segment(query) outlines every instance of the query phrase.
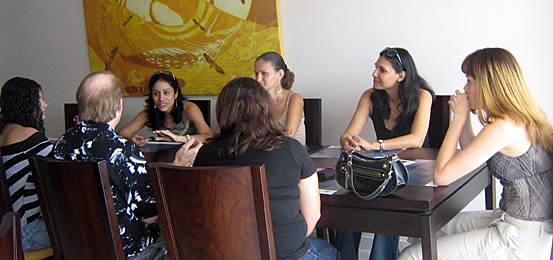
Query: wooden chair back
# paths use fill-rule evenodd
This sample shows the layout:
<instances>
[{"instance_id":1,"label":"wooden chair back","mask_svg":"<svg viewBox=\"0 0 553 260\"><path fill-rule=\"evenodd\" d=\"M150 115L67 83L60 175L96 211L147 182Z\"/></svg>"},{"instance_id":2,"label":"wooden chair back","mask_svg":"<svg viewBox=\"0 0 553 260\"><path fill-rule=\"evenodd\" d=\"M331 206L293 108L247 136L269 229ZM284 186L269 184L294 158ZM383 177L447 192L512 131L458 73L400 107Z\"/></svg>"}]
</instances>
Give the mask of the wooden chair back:
<instances>
[{"instance_id":1,"label":"wooden chair back","mask_svg":"<svg viewBox=\"0 0 553 260\"><path fill-rule=\"evenodd\" d=\"M78 125L80 122L78 118L79 113L78 104L76 103L65 103L64 106L65 129L65 131L66 131L72 127Z\"/></svg>"},{"instance_id":2,"label":"wooden chair back","mask_svg":"<svg viewBox=\"0 0 553 260\"><path fill-rule=\"evenodd\" d=\"M5 169L3 163L1 151L0 149L0 216L2 216L7 213L13 211L11 199L9 193L9 188L6 177L5 173Z\"/></svg>"},{"instance_id":3,"label":"wooden chair back","mask_svg":"<svg viewBox=\"0 0 553 260\"><path fill-rule=\"evenodd\" d=\"M447 95L436 95L431 108L431 115L428 133L430 148L440 148L444 138L449 126L450 118L450 108L448 102L451 96Z\"/></svg>"},{"instance_id":4,"label":"wooden chair back","mask_svg":"<svg viewBox=\"0 0 553 260\"><path fill-rule=\"evenodd\" d=\"M199 107L199 108L208 126L211 126L211 101L209 100L187 100L194 103Z\"/></svg>"},{"instance_id":5,"label":"wooden chair back","mask_svg":"<svg viewBox=\"0 0 553 260\"><path fill-rule=\"evenodd\" d=\"M30 158L42 212L48 229L50 241L52 245L55 259L116 259L121 260L126 259L119 231L115 208L112 197L106 162L65 161L35 156Z\"/></svg>"},{"instance_id":6,"label":"wooden chair back","mask_svg":"<svg viewBox=\"0 0 553 260\"><path fill-rule=\"evenodd\" d=\"M24 258L22 248L21 239L21 235L20 218L19 213L15 212L9 212L2 215L3 216L2 221L0 225L0 259L6 259L23 260Z\"/></svg>"},{"instance_id":7,"label":"wooden chair back","mask_svg":"<svg viewBox=\"0 0 553 260\"><path fill-rule=\"evenodd\" d=\"M167 165L153 164L149 169L165 241L169 256L171 260L184 259L276 259L267 185L264 166L186 167L179 167Z\"/></svg>"},{"instance_id":8,"label":"wooden chair back","mask_svg":"<svg viewBox=\"0 0 553 260\"><path fill-rule=\"evenodd\" d=\"M322 145L322 99L318 98L304 98L304 109L305 119L306 141L306 145L317 146Z\"/></svg>"}]
</instances>

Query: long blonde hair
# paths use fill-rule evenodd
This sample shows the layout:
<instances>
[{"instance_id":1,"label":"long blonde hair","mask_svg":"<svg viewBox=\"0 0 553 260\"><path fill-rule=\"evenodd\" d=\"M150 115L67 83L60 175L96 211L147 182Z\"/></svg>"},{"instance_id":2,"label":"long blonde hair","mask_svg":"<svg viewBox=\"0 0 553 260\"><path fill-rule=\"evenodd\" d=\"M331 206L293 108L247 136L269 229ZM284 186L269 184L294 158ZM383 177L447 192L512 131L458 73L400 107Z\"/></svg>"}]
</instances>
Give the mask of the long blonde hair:
<instances>
[{"instance_id":1,"label":"long blonde hair","mask_svg":"<svg viewBox=\"0 0 553 260\"><path fill-rule=\"evenodd\" d=\"M484 48L476 51L466 57L462 65L462 70L465 74L474 78L477 84L478 107L477 112L480 122L485 125L491 122L496 118L500 118L504 119L508 117L515 121L516 124L525 125L533 143L540 145L549 151L553 151L553 128L549 122L545 113L536 103L528 88L520 67L514 56L509 51L499 48Z\"/></svg>"}]
</instances>

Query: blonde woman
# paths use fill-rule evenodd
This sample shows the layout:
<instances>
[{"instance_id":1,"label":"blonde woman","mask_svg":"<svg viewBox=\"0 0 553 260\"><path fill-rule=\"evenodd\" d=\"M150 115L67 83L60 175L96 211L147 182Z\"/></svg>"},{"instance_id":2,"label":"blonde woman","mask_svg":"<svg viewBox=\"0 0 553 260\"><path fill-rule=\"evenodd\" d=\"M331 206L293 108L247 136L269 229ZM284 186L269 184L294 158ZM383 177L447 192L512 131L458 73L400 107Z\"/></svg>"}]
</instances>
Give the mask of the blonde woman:
<instances>
[{"instance_id":1,"label":"blonde woman","mask_svg":"<svg viewBox=\"0 0 553 260\"><path fill-rule=\"evenodd\" d=\"M553 149L553 129L541 108L537 106L527 87L518 63L512 54L506 50L498 48L485 48L468 55L461 66L468 79L463 92L457 90L449 102L454 114L453 118L438 155L434 173L434 183L438 185L446 185L462 177L486 162L493 176L497 177L503 185L503 191L499 209L491 211L463 212L450 221L438 234L438 259L549 259L551 253L552 235L545 231L552 228L553 208L553 161L550 154ZM422 259L421 244L415 244L404 250L398 259ZM469 115L471 111L477 114L480 121L484 126L478 135L474 136ZM457 143L461 145L462 151L457 153Z\"/></svg>"}]
</instances>

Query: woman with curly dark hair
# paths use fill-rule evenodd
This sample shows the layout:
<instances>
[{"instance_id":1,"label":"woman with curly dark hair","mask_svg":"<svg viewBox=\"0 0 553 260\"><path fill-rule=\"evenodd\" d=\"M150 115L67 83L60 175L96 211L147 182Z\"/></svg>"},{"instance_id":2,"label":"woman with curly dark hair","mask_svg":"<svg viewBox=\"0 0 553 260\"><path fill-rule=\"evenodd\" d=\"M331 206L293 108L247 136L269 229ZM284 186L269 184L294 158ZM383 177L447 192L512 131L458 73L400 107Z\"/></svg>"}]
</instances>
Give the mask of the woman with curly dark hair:
<instances>
[{"instance_id":1,"label":"woman with curly dark hair","mask_svg":"<svg viewBox=\"0 0 553 260\"><path fill-rule=\"evenodd\" d=\"M24 78L16 77L7 81L2 88L0 99L0 148L5 169L5 177L9 186L9 193L13 211L19 212L21 216L22 238L23 251L30 251L45 248L50 246L47 232L41 212L33 177L29 166L28 157L35 155L47 156L50 152L53 146L44 134L44 120L47 103L42 99L42 88L37 82Z\"/></svg>"},{"instance_id":2,"label":"woman with curly dark hair","mask_svg":"<svg viewBox=\"0 0 553 260\"><path fill-rule=\"evenodd\" d=\"M149 127L155 133L160 135L154 139L158 141L173 141L185 143L193 138L202 142L206 139L212 136L212 132L205 120L198 106L192 102L187 102L186 97L182 94L180 85L173 73L166 71L160 71L151 76L148 86L150 92L146 101L146 108L137 115L135 119L121 129L118 134L135 143L140 146L144 146L148 140L143 137L135 134L145 126Z\"/></svg>"},{"instance_id":3,"label":"woman with curly dark hair","mask_svg":"<svg viewBox=\"0 0 553 260\"><path fill-rule=\"evenodd\" d=\"M217 101L216 114L221 132L201 148L194 162L194 166L251 165L256 164L265 164L276 252L278 259L337 259L338 251L325 241L319 239L308 237L313 230L320 216L320 199L318 189L318 180L315 166L303 146L296 140L287 136L283 130L283 126L277 122L273 102L269 94L260 83L250 78L239 77L232 80L222 90Z\"/></svg>"}]
</instances>

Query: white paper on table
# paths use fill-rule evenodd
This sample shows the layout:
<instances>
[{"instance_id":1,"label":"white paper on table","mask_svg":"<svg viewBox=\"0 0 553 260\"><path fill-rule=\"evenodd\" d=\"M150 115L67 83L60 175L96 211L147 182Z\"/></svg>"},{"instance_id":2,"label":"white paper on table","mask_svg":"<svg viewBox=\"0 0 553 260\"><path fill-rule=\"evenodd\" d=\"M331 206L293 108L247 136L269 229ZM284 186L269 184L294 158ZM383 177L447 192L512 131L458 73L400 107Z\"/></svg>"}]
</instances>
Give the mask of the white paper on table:
<instances>
[{"instance_id":1,"label":"white paper on table","mask_svg":"<svg viewBox=\"0 0 553 260\"><path fill-rule=\"evenodd\" d=\"M337 190L323 189L319 189L319 193L325 195L332 195L337 192Z\"/></svg>"}]
</instances>

